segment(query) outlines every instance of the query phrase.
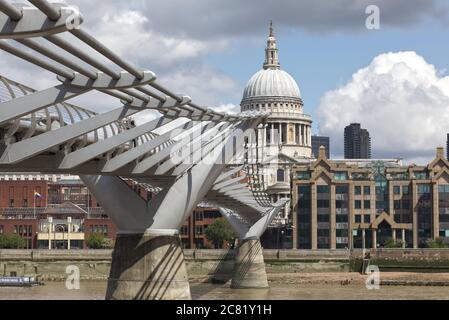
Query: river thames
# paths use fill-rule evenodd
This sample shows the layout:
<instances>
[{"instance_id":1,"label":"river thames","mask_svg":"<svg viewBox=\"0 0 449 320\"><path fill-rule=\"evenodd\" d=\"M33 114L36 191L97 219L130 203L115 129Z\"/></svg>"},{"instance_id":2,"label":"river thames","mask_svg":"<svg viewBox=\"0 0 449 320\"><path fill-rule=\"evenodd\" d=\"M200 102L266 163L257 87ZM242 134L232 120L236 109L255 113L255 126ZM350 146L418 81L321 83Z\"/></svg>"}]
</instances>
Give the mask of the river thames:
<instances>
[{"instance_id":1,"label":"river thames","mask_svg":"<svg viewBox=\"0 0 449 320\"><path fill-rule=\"evenodd\" d=\"M227 285L201 284L191 284L192 299L197 300L221 300L225 299L234 300L284 300L288 299L295 300L308 300L312 299L327 300L378 300L401 299L449 299L449 287L445 286L382 286L377 290L369 290L363 285L312 285L274 284L268 289L232 289ZM27 288L0 288L0 300L103 300L106 288L106 281L82 281L79 290L66 290L64 282L47 282L42 286Z\"/></svg>"}]
</instances>

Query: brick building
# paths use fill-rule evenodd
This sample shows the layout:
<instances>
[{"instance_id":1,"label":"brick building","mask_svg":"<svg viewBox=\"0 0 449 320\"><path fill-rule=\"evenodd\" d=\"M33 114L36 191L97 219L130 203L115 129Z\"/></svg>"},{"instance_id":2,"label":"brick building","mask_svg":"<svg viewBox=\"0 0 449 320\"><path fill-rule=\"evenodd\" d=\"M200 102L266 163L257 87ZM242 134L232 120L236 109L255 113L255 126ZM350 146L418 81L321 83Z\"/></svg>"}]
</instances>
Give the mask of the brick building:
<instances>
[{"instance_id":1,"label":"brick building","mask_svg":"<svg viewBox=\"0 0 449 320\"><path fill-rule=\"evenodd\" d=\"M221 216L220 212L216 209L212 208L207 208L197 207L194 211L189 217L181 228L180 233L182 243L183 247L187 249L194 248L214 248L214 245L206 238L205 234L205 230L213 221Z\"/></svg>"},{"instance_id":2,"label":"brick building","mask_svg":"<svg viewBox=\"0 0 449 320\"><path fill-rule=\"evenodd\" d=\"M91 233L101 233L107 238L115 240L117 232L116 226L106 214L100 204L77 176L46 175L14 173L16 174L0 174L0 234L19 234L26 240L26 248L74 249L87 247L85 241ZM185 248L211 248L214 246L205 237L205 228L221 215L218 210L211 208L197 208L193 214L188 218L180 231L181 240ZM153 196L153 192L130 180L126 181L143 199L148 200ZM35 198L35 192L41 195Z\"/></svg>"}]
</instances>

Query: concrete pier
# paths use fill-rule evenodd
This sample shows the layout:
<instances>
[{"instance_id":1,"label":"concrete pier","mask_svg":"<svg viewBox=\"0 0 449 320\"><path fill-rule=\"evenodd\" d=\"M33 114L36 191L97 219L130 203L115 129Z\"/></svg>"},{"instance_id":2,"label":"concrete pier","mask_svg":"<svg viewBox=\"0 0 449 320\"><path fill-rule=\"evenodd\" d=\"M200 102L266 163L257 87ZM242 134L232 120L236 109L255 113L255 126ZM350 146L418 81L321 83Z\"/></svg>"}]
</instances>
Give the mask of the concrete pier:
<instances>
[{"instance_id":1,"label":"concrete pier","mask_svg":"<svg viewBox=\"0 0 449 320\"><path fill-rule=\"evenodd\" d=\"M242 241L238 248L238 252L235 259L235 263L231 285L232 288L268 288L268 282L267 277L261 244L259 239L250 239Z\"/></svg>"},{"instance_id":2,"label":"concrete pier","mask_svg":"<svg viewBox=\"0 0 449 320\"><path fill-rule=\"evenodd\" d=\"M106 300L162 300L191 299L190 289L186 269L183 252L181 246L179 236L155 235L146 234L127 234L119 235L116 242L112 258L112 262L106 295Z\"/></svg>"}]
</instances>

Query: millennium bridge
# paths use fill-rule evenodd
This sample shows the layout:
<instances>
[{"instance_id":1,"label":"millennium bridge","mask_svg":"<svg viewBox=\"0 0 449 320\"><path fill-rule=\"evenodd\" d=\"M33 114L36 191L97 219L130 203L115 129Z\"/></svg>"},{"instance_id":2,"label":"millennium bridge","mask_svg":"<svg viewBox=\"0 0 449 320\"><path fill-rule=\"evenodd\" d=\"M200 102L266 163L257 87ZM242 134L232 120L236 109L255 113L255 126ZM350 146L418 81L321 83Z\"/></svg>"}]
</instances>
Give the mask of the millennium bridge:
<instances>
[{"instance_id":1,"label":"millennium bridge","mask_svg":"<svg viewBox=\"0 0 449 320\"><path fill-rule=\"evenodd\" d=\"M271 203L265 191L263 179L258 168L257 149L257 128L263 126L269 114L258 112L227 114L194 103L189 95L181 95L158 83L156 75L150 70L137 68L119 56L81 27L84 19L77 9L67 4L36 0L20 3L0 0L0 49L13 56L36 66L42 71L28 76L39 80L47 70L55 75L53 87L38 91L0 75L0 170L6 172L33 172L78 174L120 230L115 245L106 295L106 299L191 299L186 268L178 234L178 230L197 205L205 201L218 207L238 235L239 244L231 287L236 288L259 288L268 286L260 241L260 237L288 200ZM91 92L95 92L109 96L114 103L103 113L96 112L95 104L87 108L73 105L67 101ZM145 201L125 182L129 179L158 190L149 201ZM141 114L151 111L158 115L140 124L136 119L146 119Z\"/></svg>"}]
</instances>

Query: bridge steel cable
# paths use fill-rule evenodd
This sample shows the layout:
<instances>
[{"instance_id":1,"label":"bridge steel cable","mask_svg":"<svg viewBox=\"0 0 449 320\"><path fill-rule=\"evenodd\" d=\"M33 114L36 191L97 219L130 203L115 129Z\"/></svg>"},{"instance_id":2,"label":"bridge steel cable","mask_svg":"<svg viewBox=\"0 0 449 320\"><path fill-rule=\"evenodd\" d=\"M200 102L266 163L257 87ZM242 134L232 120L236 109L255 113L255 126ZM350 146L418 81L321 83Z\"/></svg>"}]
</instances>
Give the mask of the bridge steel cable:
<instances>
[{"instance_id":1,"label":"bridge steel cable","mask_svg":"<svg viewBox=\"0 0 449 320\"><path fill-rule=\"evenodd\" d=\"M38 91L0 75L0 171L10 171L78 174L117 226L119 233L116 241L106 299L154 299L191 298L181 246L179 242L178 230L197 205L203 201L214 203L239 234L242 243L240 251L244 257L250 243L260 248L259 239L273 217L286 203L270 203L264 189L257 185L259 172L248 161L243 171L231 165L244 151L245 140L270 114L259 112L248 112L228 115L194 103L191 97L177 93L159 83L153 71L136 68L99 41L82 27L83 17L77 9L64 3L51 3L45 0L30 0L26 3L15 4L5 0L0 0L0 49L55 75L55 85ZM70 104L69 100L91 92L108 95L117 105L101 113ZM244 286L253 278L251 268L236 269L235 287ZM135 183L155 192L155 196L148 202L143 199L128 185ZM152 113L152 119L142 116L143 112ZM131 261L135 262L131 268L127 265ZM152 261L151 267L144 261ZM239 175L246 170L246 176Z\"/></svg>"}]
</instances>

